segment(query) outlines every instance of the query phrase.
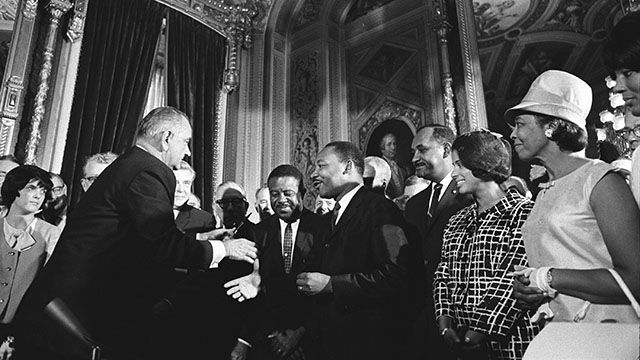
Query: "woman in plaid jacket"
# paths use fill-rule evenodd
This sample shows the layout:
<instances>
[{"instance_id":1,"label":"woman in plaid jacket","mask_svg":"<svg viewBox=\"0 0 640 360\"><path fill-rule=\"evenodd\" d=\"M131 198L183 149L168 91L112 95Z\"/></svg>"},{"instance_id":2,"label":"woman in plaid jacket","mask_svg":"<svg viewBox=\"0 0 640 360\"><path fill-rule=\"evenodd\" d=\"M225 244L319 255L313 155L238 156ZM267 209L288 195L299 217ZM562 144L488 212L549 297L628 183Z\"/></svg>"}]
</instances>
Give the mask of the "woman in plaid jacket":
<instances>
[{"instance_id":1,"label":"woman in plaid jacket","mask_svg":"<svg viewBox=\"0 0 640 360\"><path fill-rule=\"evenodd\" d=\"M453 177L459 193L473 195L475 203L463 209L451 218L444 233L442 258L434 279L434 297L437 321L442 335L458 357L465 359L520 359L529 343L538 331L538 327L530 323L528 314L516 306L516 302L512 295L512 278L507 274L513 271L516 264L526 266L527 261L521 233L521 228L533 206L532 202L518 193L516 189L502 190L499 185L509 177L511 172L511 149L508 143L500 137L487 131L476 131L458 137L452 145Z\"/></svg>"}]
</instances>

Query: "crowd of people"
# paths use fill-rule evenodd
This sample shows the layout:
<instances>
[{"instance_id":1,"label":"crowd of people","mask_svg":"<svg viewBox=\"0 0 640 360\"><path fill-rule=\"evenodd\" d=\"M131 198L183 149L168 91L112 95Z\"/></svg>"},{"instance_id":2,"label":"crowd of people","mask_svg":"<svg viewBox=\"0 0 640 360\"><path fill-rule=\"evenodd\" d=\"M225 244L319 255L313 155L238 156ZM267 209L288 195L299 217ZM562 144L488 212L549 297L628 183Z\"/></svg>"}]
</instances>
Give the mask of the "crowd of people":
<instances>
[{"instance_id":1,"label":"crowd of people","mask_svg":"<svg viewBox=\"0 0 640 360\"><path fill-rule=\"evenodd\" d=\"M509 139L484 129L456 136L447 125L430 124L418 129L412 142L414 175L395 160L396 136L384 135L379 146L383 157L364 157L356 145L345 141L329 142L317 155L311 180L318 193L316 210L303 207L305 174L291 164L275 166L255 195L259 224L249 220L250 206L244 186L230 180L216 187L214 214L203 210L191 187L197 174L186 161L192 130L187 115L171 107L156 108L140 121L135 146L120 156L107 152L88 157L83 168L82 198L70 211L64 179L9 156L0 157L0 207L3 230L0 234L0 359L90 359L99 351L106 359L299 359L322 360L363 359L535 359L527 349L553 325L561 322L638 324L640 288L640 212L636 198L640 176L637 150L630 179L612 165L578 155L587 143L585 123L592 104L592 89L581 79L564 71L548 70L535 79L521 102L504 113L512 129ZM605 47L604 57L631 113L640 116L640 14L630 14L619 21ZM547 174L534 200L524 181L511 175L513 152Z\"/></svg>"}]
</instances>

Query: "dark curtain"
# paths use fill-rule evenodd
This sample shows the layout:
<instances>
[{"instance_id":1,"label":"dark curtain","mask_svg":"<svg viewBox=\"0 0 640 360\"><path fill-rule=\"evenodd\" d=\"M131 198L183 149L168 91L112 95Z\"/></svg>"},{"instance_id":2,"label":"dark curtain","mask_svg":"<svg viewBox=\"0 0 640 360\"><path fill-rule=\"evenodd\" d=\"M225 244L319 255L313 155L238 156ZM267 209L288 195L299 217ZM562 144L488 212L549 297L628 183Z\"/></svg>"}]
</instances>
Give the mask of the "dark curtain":
<instances>
[{"instance_id":1,"label":"dark curtain","mask_svg":"<svg viewBox=\"0 0 640 360\"><path fill-rule=\"evenodd\" d=\"M177 12L169 10L167 25L167 79L168 83L167 100L167 105L175 107L186 113L191 120L193 128L193 136L191 149L192 153L191 162L197 174L194 184L194 192L202 199L202 209L212 212L213 194L214 187L213 180L213 162L214 140L217 135L215 127L216 115L220 95L225 62L225 40L221 35L199 23Z\"/></svg>"},{"instance_id":2,"label":"dark curtain","mask_svg":"<svg viewBox=\"0 0 640 360\"><path fill-rule=\"evenodd\" d=\"M120 154L133 144L137 125L143 112L155 54L155 50L166 8L151 0L91 0L89 4L73 102L62 170L62 175L69 187L72 204L76 202L81 192L80 182L83 162L87 156L95 153L110 151Z\"/></svg>"}]
</instances>

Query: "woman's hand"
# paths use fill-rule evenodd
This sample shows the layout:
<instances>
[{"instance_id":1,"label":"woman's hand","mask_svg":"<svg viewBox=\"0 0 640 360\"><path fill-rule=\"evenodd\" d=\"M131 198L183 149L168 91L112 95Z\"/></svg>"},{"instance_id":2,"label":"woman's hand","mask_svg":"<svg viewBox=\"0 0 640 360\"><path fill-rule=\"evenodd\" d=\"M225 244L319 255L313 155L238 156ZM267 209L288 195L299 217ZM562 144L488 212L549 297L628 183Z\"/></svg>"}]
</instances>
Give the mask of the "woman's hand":
<instances>
[{"instance_id":1,"label":"woman's hand","mask_svg":"<svg viewBox=\"0 0 640 360\"><path fill-rule=\"evenodd\" d=\"M452 348L459 346L460 342L461 342L453 326L453 322L451 318L447 316L441 316L438 318L440 333L446 343Z\"/></svg>"},{"instance_id":2,"label":"woman's hand","mask_svg":"<svg viewBox=\"0 0 640 360\"><path fill-rule=\"evenodd\" d=\"M534 310L538 308L542 303L546 301L547 297L544 295L543 291L535 287L530 286L530 280L525 276L522 275L514 277L513 282L513 294L517 301L520 306L525 309L530 309Z\"/></svg>"}]
</instances>

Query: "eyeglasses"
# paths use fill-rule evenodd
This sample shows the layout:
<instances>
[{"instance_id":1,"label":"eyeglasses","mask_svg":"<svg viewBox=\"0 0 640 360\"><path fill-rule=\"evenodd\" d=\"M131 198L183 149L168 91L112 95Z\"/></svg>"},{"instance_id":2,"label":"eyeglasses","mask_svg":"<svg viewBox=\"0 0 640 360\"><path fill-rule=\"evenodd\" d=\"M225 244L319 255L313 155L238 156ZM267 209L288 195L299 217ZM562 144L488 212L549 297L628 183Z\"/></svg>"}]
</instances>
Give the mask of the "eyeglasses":
<instances>
[{"instance_id":1,"label":"eyeglasses","mask_svg":"<svg viewBox=\"0 0 640 360\"><path fill-rule=\"evenodd\" d=\"M66 185L59 185L61 186L56 186L52 188L52 192L56 195L62 194L66 187Z\"/></svg>"},{"instance_id":2,"label":"eyeglasses","mask_svg":"<svg viewBox=\"0 0 640 360\"><path fill-rule=\"evenodd\" d=\"M636 137L640 137L640 123L632 128L630 128L626 127L620 130L617 130L616 133L623 136L627 136L631 134L632 132Z\"/></svg>"},{"instance_id":3,"label":"eyeglasses","mask_svg":"<svg viewBox=\"0 0 640 360\"><path fill-rule=\"evenodd\" d=\"M245 201L243 199L237 198L232 198L230 199L222 199L216 200L216 204L218 204L221 208L230 204L234 206L238 206L243 205Z\"/></svg>"}]
</instances>

